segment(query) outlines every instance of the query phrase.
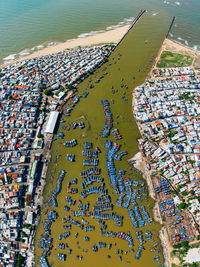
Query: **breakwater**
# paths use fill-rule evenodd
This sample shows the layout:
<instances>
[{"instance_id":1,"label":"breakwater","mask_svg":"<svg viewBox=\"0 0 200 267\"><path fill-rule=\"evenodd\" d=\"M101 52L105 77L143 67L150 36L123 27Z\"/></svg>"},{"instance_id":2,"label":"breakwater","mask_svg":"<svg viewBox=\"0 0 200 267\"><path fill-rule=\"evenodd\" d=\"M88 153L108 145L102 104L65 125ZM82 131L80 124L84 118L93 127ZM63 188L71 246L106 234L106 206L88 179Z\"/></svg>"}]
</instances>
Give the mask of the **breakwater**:
<instances>
[{"instance_id":1,"label":"breakwater","mask_svg":"<svg viewBox=\"0 0 200 267\"><path fill-rule=\"evenodd\" d=\"M115 48L116 50L117 47L123 40L130 31L135 25L146 11L144 8L143 11L142 9L136 17L135 17L128 30L117 44Z\"/></svg>"},{"instance_id":2,"label":"breakwater","mask_svg":"<svg viewBox=\"0 0 200 267\"><path fill-rule=\"evenodd\" d=\"M166 35L166 38L168 38L174 24L176 18L174 15L173 18L168 31Z\"/></svg>"}]
</instances>

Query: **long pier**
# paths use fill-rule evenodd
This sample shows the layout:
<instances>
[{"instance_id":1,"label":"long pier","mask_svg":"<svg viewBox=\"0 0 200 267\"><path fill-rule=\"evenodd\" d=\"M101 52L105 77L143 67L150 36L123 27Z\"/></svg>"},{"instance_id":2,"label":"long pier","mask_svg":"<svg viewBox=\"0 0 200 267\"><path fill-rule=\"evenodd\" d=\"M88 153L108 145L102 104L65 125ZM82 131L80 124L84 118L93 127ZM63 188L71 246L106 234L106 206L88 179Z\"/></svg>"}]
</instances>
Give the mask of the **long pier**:
<instances>
[{"instance_id":1,"label":"long pier","mask_svg":"<svg viewBox=\"0 0 200 267\"><path fill-rule=\"evenodd\" d=\"M167 39L172 28L176 17L174 16L171 23L168 31L166 35L166 37Z\"/></svg>"},{"instance_id":2,"label":"long pier","mask_svg":"<svg viewBox=\"0 0 200 267\"><path fill-rule=\"evenodd\" d=\"M144 8L143 10L141 10L137 16L135 18L127 31L124 35L116 45L114 49L113 48L113 53L114 51L123 40L129 32L139 20L146 11Z\"/></svg>"}]
</instances>

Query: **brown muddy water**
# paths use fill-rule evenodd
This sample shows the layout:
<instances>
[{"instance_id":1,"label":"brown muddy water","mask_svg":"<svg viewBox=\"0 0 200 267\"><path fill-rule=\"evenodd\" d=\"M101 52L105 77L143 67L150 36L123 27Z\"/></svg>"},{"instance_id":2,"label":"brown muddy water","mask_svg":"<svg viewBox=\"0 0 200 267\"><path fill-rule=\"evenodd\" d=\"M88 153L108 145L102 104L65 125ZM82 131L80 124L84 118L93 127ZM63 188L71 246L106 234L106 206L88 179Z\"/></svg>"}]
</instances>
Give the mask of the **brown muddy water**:
<instances>
[{"instance_id":1,"label":"brown muddy water","mask_svg":"<svg viewBox=\"0 0 200 267\"><path fill-rule=\"evenodd\" d=\"M64 169L66 174L62 184L62 189L57 197L58 207L54 208L42 208L42 213L41 221L38 227L35 242L36 266L39 266L39 258L42 252L39 247L40 237L43 232L43 223L47 216L43 214L47 209L56 210L59 216L52 225L51 230L51 235L53 238L53 248L48 259L49 265L59 267L65 266L76 267L80 266L95 267L125 266L146 267L158 266L153 257L158 254L163 263L162 249L160 254L149 251L156 242L160 250L160 244L159 235L160 225L154 222L150 225L138 229L133 229L127 210L114 204L118 196L110 186L109 178L107 173L106 164L106 150L103 143L107 140L115 141L112 135L105 139L100 137L99 134L104 127L105 119L103 108L100 100L105 99L110 100L110 108L113 115L113 128L118 128L123 138L116 142L121 144L121 151L127 151L128 155L124 156L121 161L115 160L115 166L117 170L123 169L127 171L126 176L133 180L142 180L142 177L137 173L131 170L127 160L133 156L138 150L137 138L140 136L132 111L132 92L135 87L144 82L162 44L164 38L169 26L171 19L162 13L156 16L145 13L139 21L132 29L116 49L109 59L109 62L104 65L82 83L78 87L78 93L81 95L86 87L89 94L87 98L81 98L79 102L72 111L70 117L63 116L65 123L60 124L58 131L65 133L64 139L59 139L55 136L56 140L52 146L52 157L47 176L47 182L44 195L45 200L49 199L50 194L55 188L59 170ZM63 208L68 203L64 200L68 194L66 193L67 183L74 177L78 177L78 185L72 186L78 188L79 192L71 197L77 201L77 205L70 208L77 211L78 200L82 200L83 203L90 202L90 212L99 195L92 194L83 200L80 195L82 178L80 178L80 172L85 169L83 162L82 150L86 141L93 142L93 147L98 146L102 152L99 156L99 168L101 168L101 177L104 178L105 186L114 206L113 212L124 216L123 225L122 227L115 226L114 221L105 221L108 227L105 231L126 232L129 230L134 241L134 252L130 253L127 241L116 238L101 237L100 231L100 227L95 219L89 218L85 218L90 224L95 226L95 231L85 232L76 226L72 225L71 233L70 237L61 241L58 240L59 234L69 231L63 228L62 218L67 215L70 215L71 211L67 212ZM134 259L139 243L134 232L138 230L150 230L153 235L154 242L147 241L144 245L145 249L142 253L139 260ZM72 254L68 255L65 262L58 260L57 253L63 253L67 254L68 249L61 250L58 247L59 242L67 243L72 250ZM62 125L67 125L73 121L84 121L86 127L82 130L78 128L67 131L62 129ZM147 196L147 198L141 202L137 200L139 206L144 205L152 218L153 200ZM112 243L112 249L102 248L95 252L92 251L92 246L100 241L108 243ZM79 144L73 148L66 148L61 143L76 138ZM68 152L76 155L76 162L70 162L65 159ZM105 72L109 72L97 83L93 82L100 77ZM123 254L116 255L116 249L123 250ZM75 259L76 255L83 256L82 261ZM86 235L90 237L90 242L83 241ZM89 89L89 84L94 84L94 88ZM55 164L56 155L61 155ZM119 92L112 93L112 87ZM127 102L122 99L122 95L127 98ZM73 236L78 232L79 234L77 239ZM82 251L88 248L88 254ZM129 88L121 87L122 83ZM119 260L119 255L122 255L122 261ZM81 217L73 218L81 221ZM148 191L145 185L145 190L148 195ZM53 179L49 178L52 174ZM94 183L92 186L99 185ZM111 255L110 259L106 256Z\"/></svg>"}]
</instances>

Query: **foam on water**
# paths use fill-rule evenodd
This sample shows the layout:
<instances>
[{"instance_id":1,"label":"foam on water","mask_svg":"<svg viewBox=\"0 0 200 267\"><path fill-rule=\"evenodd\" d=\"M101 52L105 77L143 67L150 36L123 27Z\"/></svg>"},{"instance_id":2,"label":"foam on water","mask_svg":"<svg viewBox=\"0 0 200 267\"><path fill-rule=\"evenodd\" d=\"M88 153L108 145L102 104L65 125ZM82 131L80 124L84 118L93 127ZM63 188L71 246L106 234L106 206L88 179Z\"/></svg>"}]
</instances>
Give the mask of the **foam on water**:
<instances>
[{"instance_id":1,"label":"foam on water","mask_svg":"<svg viewBox=\"0 0 200 267\"><path fill-rule=\"evenodd\" d=\"M92 31L85 33L80 34L76 37L78 38L71 39L67 39L66 42L69 41L75 40L77 39L86 37L91 36L108 31L114 29L130 24L134 19L134 17L130 17L128 18L124 18L123 21L121 21L118 23L114 25L107 26L106 29L102 30L94 31ZM19 53L19 57L24 56L30 54L30 52L34 52L36 50L40 50L46 47L49 47L58 44L62 42L50 42L47 44L42 44L32 48L28 51L27 49L22 51L22 52ZM157 12L154 16L158 14ZM24 54L27 53L29 54ZM23 52L23 54L21 53ZM12 61L11 59L10 61Z\"/></svg>"},{"instance_id":2,"label":"foam on water","mask_svg":"<svg viewBox=\"0 0 200 267\"><path fill-rule=\"evenodd\" d=\"M157 12L156 12L151 15L154 16L155 16L159 13Z\"/></svg>"},{"instance_id":3,"label":"foam on water","mask_svg":"<svg viewBox=\"0 0 200 267\"><path fill-rule=\"evenodd\" d=\"M118 24L107 26L106 29L97 31L93 31L85 33L83 33L77 36L77 38L82 38L98 34L99 33L100 33L111 30L118 28L124 25L128 25L129 24L133 21L134 17L129 17L131 18L124 18L124 20L119 22ZM75 39L71 39L69 40L73 40ZM69 41L68 39L67 41Z\"/></svg>"},{"instance_id":4,"label":"foam on water","mask_svg":"<svg viewBox=\"0 0 200 267\"><path fill-rule=\"evenodd\" d=\"M59 44L60 43L62 42L49 42L46 47L48 47Z\"/></svg>"},{"instance_id":5,"label":"foam on water","mask_svg":"<svg viewBox=\"0 0 200 267\"><path fill-rule=\"evenodd\" d=\"M78 38L82 38L94 35L96 35L96 34L104 32L105 31L101 30L99 31L93 31L86 33L85 33L78 35L77 39Z\"/></svg>"},{"instance_id":6,"label":"foam on water","mask_svg":"<svg viewBox=\"0 0 200 267\"><path fill-rule=\"evenodd\" d=\"M19 54L19 57L22 57L30 54L30 53L29 49L26 49L24 50L20 52L19 52L18 56Z\"/></svg>"},{"instance_id":7,"label":"foam on water","mask_svg":"<svg viewBox=\"0 0 200 267\"><path fill-rule=\"evenodd\" d=\"M43 49L44 47L44 45L38 45L37 48L39 50Z\"/></svg>"},{"instance_id":8,"label":"foam on water","mask_svg":"<svg viewBox=\"0 0 200 267\"><path fill-rule=\"evenodd\" d=\"M187 40L185 40L185 45L188 46L189 45Z\"/></svg>"},{"instance_id":9,"label":"foam on water","mask_svg":"<svg viewBox=\"0 0 200 267\"><path fill-rule=\"evenodd\" d=\"M24 49L24 50L20 52L15 54L11 54L4 58L3 57L3 62L6 63L7 63L11 62L16 59L21 58L30 54L36 51L38 51L43 49L46 47L48 47L56 45L63 42L59 42L51 41L52 42L44 43L40 44L29 49ZM66 42L75 40L77 39L91 36L108 31L118 28L122 27L122 26L130 24L133 21L134 17L128 17L130 18L125 18L117 24L108 26L103 30L93 31L88 32L79 34L76 38L71 39L67 39ZM188 41L180 37L178 37L176 38L175 37L171 32L169 34L172 39L175 38L174 41L179 42L177 43L183 44L189 47L189 45ZM170 2L166 0L164 0L163 3L166 4L175 5L179 6L180 4L180 2ZM158 12L152 11L148 12L153 16L155 16L160 13ZM199 51L199 47L196 45L192 46L194 47L190 47L193 49ZM174 27L176 27L177 26L175 22Z\"/></svg>"},{"instance_id":10,"label":"foam on water","mask_svg":"<svg viewBox=\"0 0 200 267\"><path fill-rule=\"evenodd\" d=\"M174 1L176 2L173 1L170 1L164 0L163 3L167 5L175 6L179 6L182 4L178 1Z\"/></svg>"},{"instance_id":11,"label":"foam on water","mask_svg":"<svg viewBox=\"0 0 200 267\"><path fill-rule=\"evenodd\" d=\"M171 3L167 1L164 1L164 5L165 4L169 5Z\"/></svg>"},{"instance_id":12,"label":"foam on water","mask_svg":"<svg viewBox=\"0 0 200 267\"><path fill-rule=\"evenodd\" d=\"M177 43L185 46L198 52L200 52L200 46L196 45L193 45L193 46L188 43L188 41L183 39L184 38L179 37L175 39L172 39L173 41Z\"/></svg>"},{"instance_id":13,"label":"foam on water","mask_svg":"<svg viewBox=\"0 0 200 267\"><path fill-rule=\"evenodd\" d=\"M11 61L15 59L16 54L12 54L4 58L5 61Z\"/></svg>"},{"instance_id":14,"label":"foam on water","mask_svg":"<svg viewBox=\"0 0 200 267\"><path fill-rule=\"evenodd\" d=\"M5 64L10 62L14 60L15 60L16 54L11 54L9 55L3 59L3 63Z\"/></svg>"}]
</instances>

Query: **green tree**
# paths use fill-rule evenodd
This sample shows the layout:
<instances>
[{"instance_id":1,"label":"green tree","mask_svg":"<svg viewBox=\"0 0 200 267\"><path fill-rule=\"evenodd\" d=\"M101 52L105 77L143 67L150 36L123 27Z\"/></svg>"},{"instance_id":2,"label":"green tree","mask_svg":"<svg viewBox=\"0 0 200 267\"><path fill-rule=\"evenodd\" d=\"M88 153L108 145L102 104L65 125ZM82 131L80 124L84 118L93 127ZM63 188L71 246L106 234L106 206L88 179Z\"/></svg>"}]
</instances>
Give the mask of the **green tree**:
<instances>
[{"instance_id":1,"label":"green tree","mask_svg":"<svg viewBox=\"0 0 200 267\"><path fill-rule=\"evenodd\" d=\"M188 206L187 205L185 202L183 202L179 204L178 207L179 210L184 209Z\"/></svg>"},{"instance_id":2,"label":"green tree","mask_svg":"<svg viewBox=\"0 0 200 267\"><path fill-rule=\"evenodd\" d=\"M181 244L179 243L174 245L173 244L173 248L180 248L181 246Z\"/></svg>"},{"instance_id":3,"label":"green tree","mask_svg":"<svg viewBox=\"0 0 200 267\"><path fill-rule=\"evenodd\" d=\"M72 85L68 85L67 84L66 89L73 90L74 88L74 86Z\"/></svg>"},{"instance_id":4,"label":"green tree","mask_svg":"<svg viewBox=\"0 0 200 267\"><path fill-rule=\"evenodd\" d=\"M46 86L44 82L43 84L42 82L41 87L42 90L46 88Z\"/></svg>"},{"instance_id":5,"label":"green tree","mask_svg":"<svg viewBox=\"0 0 200 267\"><path fill-rule=\"evenodd\" d=\"M50 90L46 89L44 92L44 94L48 96L49 94L50 96Z\"/></svg>"},{"instance_id":6,"label":"green tree","mask_svg":"<svg viewBox=\"0 0 200 267\"><path fill-rule=\"evenodd\" d=\"M182 247L186 249L190 248L189 247L189 242L187 241L182 241L181 244Z\"/></svg>"},{"instance_id":7,"label":"green tree","mask_svg":"<svg viewBox=\"0 0 200 267\"><path fill-rule=\"evenodd\" d=\"M25 259L21 254L18 254L17 258L16 267L21 267Z\"/></svg>"},{"instance_id":8,"label":"green tree","mask_svg":"<svg viewBox=\"0 0 200 267\"><path fill-rule=\"evenodd\" d=\"M193 195L195 194L195 191L194 190L190 190L190 194Z\"/></svg>"},{"instance_id":9,"label":"green tree","mask_svg":"<svg viewBox=\"0 0 200 267\"><path fill-rule=\"evenodd\" d=\"M181 194L184 196L188 195L187 194L186 190L185 192L184 190Z\"/></svg>"}]
</instances>

